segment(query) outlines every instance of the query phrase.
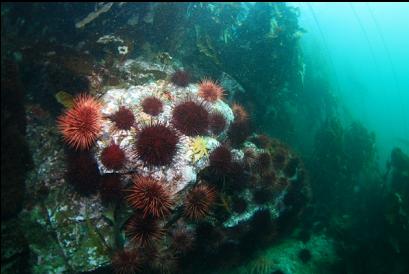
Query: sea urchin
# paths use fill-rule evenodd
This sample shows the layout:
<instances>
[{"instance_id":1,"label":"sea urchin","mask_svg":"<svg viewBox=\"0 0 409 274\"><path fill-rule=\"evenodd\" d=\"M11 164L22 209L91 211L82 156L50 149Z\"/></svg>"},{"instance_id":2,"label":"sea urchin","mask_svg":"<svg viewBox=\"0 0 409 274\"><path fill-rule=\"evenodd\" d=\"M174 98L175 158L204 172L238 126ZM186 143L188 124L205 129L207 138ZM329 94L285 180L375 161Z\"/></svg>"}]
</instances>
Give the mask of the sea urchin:
<instances>
[{"instance_id":1,"label":"sea urchin","mask_svg":"<svg viewBox=\"0 0 409 274\"><path fill-rule=\"evenodd\" d=\"M209 112L205 104L201 103L191 100L187 100L179 104L173 109L173 113L172 122L175 127L179 130L186 135L191 136L204 135L209 127Z\"/></svg>"},{"instance_id":2,"label":"sea urchin","mask_svg":"<svg viewBox=\"0 0 409 274\"><path fill-rule=\"evenodd\" d=\"M153 116L157 116L159 114L163 111L163 104L161 100L153 96L152 96L145 98L142 102L142 108L144 112L148 114Z\"/></svg>"},{"instance_id":3,"label":"sea urchin","mask_svg":"<svg viewBox=\"0 0 409 274\"><path fill-rule=\"evenodd\" d=\"M223 92L224 92L223 88L214 82L210 80L206 79L201 82L199 86L199 90L198 95L205 100L209 102L214 102L222 98L223 96Z\"/></svg>"},{"instance_id":4,"label":"sea urchin","mask_svg":"<svg viewBox=\"0 0 409 274\"><path fill-rule=\"evenodd\" d=\"M219 112L215 112L210 115L210 126L211 130L215 135L219 135L226 127L226 120L223 115Z\"/></svg>"},{"instance_id":5,"label":"sea urchin","mask_svg":"<svg viewBox=\"0 0 409 274\"><path fill-rule=\"evenodd\" d=\"M136 156L141 160L148 166L162 166L171 164L176 153L178 148L179 136L176 131L171 128L159 123L148 125L142 128L137 135L135 147Z\"/></svg>"},{"instance_id":6,"label":"sea urchin","mask_svg":"<svg viewBox=\"0 0 409 274\"><path fill-rule=\"evenodd\" d=\"M179 224L171 231L171 235L172 241L171 246L176 252L177 253L184 254L191 250L194 242L194 235L193 231L189 229L186 225Z\"/></svg>"},{"instance_id":7,"label":"sea urchin","mask_svg":"<svg viewBox=\"0 0 409 274\"><path fill-rule=\"evenodd\" d=\"M141 262L141 257L139 253L136 249L123 249L125 250L120 250L115 252L112 257L111 260L112 266L116 274L133 274L140 270L142 261Z\"/></svg>"},{"instance_id":8,"label":"sea urchin","mask_svg":"<svg viewBox=\"0 0 409 274\"><path fill-rule=\"evenodd\" d=\"M142 246L146 246L151 245L155 241L159 240L163 234L163 230L160 226L157 220L150 216L144 217L140 214L136 214L131 217L126 226L125 230L126 234L130 239L133 242Z\"/></svg>"},{"instance_id":9,"label":"sea urchin","mask_svg":"<svg viewBox=\"0 0 409 274\"><path fill-rule=\"evenodd\" d=\"M214 202L216 197L216 193L214 189L204 184L200 184L189 191L186 197L185 204L184 212L186 217L190 219L197 220L201 219L209 214L210 209Z\"/></svg>"},{"instance_id":10,"label":"sea urchin","mask_svg":"<svg viewBox=\"0 0 409 274\"><path fill-rule=\"evenodd\" d=\"M119 145L113 142L110 145L103 149L101 153L101 161L106 168L114 170L118 170L122 168L124 166L125 160L126 160L124 151L121 149Z\"/></svg>"},{"instance_id":11,"label":"sea urchin","mask_svg":"<svg viewBox=\"0 0 409 274\"><path fill-rule=\"evenodd\" d=\"M248 118L248 114L244 107L239 104L235 103L233 103L232 108L233 114L234 112L235 121L239 122L243 122L247 120Z\"/></svg>"},{"instance_id":12,"label":"sea urchin","mask_svg":"<svg viewBox=\"0 0 409 274\"><path fill-rule=\"evenodd\" d=\"M209 157L210 162L210 166L224 172L226 172L230 170L232 161L232 156L231 152L226 146L222 145L212 151Z\"/></svg>"},{"instance_id":13,"label":"sea urchin","mask_svg":"<svg viewBox=\"0 0 409 274\"><path fill-rule=\"evenodd\" d=\"M173 74L171 79L172 83L178 86L183 87L187 87L189 84L190 80L190 76L188 72L182 70L178 70Z\"/></svg>"},{"instance_id":14,"label":"sea urchin","mask_svg":"<svg viewBox=\"0 0 409 274\"><path fill-rule=\"evenodd\" d=\"M144 217L148 215L155 217L163 217L169 214L171 210L172 204L171 194L167 190L164 185L164 181L159 181L151 177L138 176L134 178L132 187L129 191L129 194L126 198L130 206L136 209L142 210Z\"/></svg>"},{"instance_id":15,"label":"sea urchin","mask_svg":"<svg viewBox=\"0 0 409 274\"><path fill-rule=\"evenodd\" d=\"M115 129L118 130L130 130L132 126L133 126L135 122L135 118L133 113L129 108L122 106L121 106L115 113L108 117L109 119L115 123Z\"/></svg>"},{"instance_id":16,"label":"sea urchin","mask_svg":"<svg viewBox=\"0 0 409 274\"><path fill-rule=\"evenodd\" d=\"M62 134L64 139L70 146L80 150L88 150L99 136L101 129L102 116L100 112L102 105L91 96L85 94L81 94L74 99L73 107L69 109L61 116L57 120L59 130Z\"/></svg>"}]
</instances>

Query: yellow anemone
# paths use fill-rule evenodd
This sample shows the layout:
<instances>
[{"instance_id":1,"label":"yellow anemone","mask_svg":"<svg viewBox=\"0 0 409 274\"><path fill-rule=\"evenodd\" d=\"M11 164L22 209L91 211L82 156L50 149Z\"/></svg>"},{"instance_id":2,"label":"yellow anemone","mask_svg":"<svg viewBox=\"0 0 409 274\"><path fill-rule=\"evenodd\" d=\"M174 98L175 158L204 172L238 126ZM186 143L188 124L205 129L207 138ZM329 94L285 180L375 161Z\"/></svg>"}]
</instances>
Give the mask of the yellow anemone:
<instances>
[{"instance_id":1,"label":"yellow anemone","mask_svg":"<svg viewBox=\"0 0 409 274\"><path fill-rule=\"evenodd\" d=\"M195 163L202 158L206 156L208 156L208 151L207 144L206 140L202 137L198 137L194 138L191 144L192 155L192 159L194 163Z\"/></svg>"}]
</instances>

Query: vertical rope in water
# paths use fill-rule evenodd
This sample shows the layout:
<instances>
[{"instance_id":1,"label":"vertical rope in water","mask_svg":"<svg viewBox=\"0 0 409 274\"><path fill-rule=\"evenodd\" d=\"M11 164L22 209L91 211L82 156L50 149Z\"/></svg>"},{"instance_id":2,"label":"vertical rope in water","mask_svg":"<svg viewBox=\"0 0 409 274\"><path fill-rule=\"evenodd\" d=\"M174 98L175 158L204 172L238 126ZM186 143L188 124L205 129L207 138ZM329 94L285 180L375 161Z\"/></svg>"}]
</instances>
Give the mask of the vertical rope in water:
<instances>
[{"instance_id":1,"label":"vertical rope in water","mask_svg":"<svg viewBox=\"0 0 409 274\"><path fill-rule=\"evenodd\" d=\"M361 20L351 2L349 2L349 4L356 18L367 43L375 66L377 71L378 75L380 75L380 71L378 63L375 56L373 48L368 35L367 34L366 30L363 25Z\"/></svg>"},{"instance_id":2,"label":"vertical rope in water","mask_svg":"<svg viewBox=\"0 0 409 274\"><path fill-rule=\"evenodd\" d=\"M324 46L327 53L328 59L333 70L337 88L338 90L339 95L340 93L340 84L334 63L327 43L327 40L321 27L318 20L313 8L308 2L306 3L311 13L319 31L321 38L323 41Z\"/></svg>"},{"instance_id":3,"label":"vertical rope in water","mask_svg":"<svg viewBox=\"0 0 409 274\"><path fill-rule=\"evenodd\" d=\"M380 76L381 74L379 67L373 48L366 30L361 20L352 3L350 2L349 1L349 5L358 23L363 34L369 49L372 60L375 66L376 72L376 74ZM382 94L385 94L384 83L382 79Z\"/></svg>"},{"instance_id":4,"label":"vertical rope in water","mask_svg":"<svg viewBox=\"0 0 409 274\"><path fill-rule=\"evenodd\" d=\"M405 135L407 139L409 139L408 128L408 122L406 112L406 108L403 98L402 100L402 95L398 81L398 79L395 68L394 64L393 64L389 49L386 42L379 24L372 10L372 9L368 3L366 3L367 6L370 14L375 24L375 26L380 37L389 63L390 63L390 65L396 88L400 101L404 125L404 135Z\"/></svg>"}]
</instances>

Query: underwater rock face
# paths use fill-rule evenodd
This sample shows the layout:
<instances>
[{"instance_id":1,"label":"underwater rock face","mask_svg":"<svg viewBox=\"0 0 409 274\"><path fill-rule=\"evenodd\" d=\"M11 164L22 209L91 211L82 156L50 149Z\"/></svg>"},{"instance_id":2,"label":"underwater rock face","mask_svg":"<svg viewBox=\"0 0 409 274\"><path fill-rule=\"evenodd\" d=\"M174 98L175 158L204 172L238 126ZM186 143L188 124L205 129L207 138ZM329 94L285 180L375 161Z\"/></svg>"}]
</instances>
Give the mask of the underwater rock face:
<instances>
[{"instance_id":1,"label":"underwater rock face","mask_svg":"<svg viewBox=\"0 0 409 274\"><path fill-rule=\"evenodd\" d=\"M140 264L150 269L165 269L175 272L176 266L183 270L193 267L191 261L200 265L203 257L213 260L215 255L231 250L230 260L237 260L240 249L247 249L246 244L257 234L257 241L271 241L277 236L276 223L280 216L297 215L299 196L306 197L307 184L303 177L303 166L294 153L279 141L263 136L253 135L234 149L230 147L229 127L237 118L229 105L220 99L210 102L202 100L198 95L200 83L192 83L185 87L177 86L170 81L173 71L142 60L125 62L121 68L126 76L120 87L103 87L99 97L102 119L100 136L88 152L95 161L99 173L92 177L96 181L89 185L95 191L77 185L86 183L86 179L79 182L67 181L63 174L52 170L63 170L64 160L63 153L54 150L34 151L36 167L41 159L49 159L42 165L42 172L31 176L28 188L39 201L23 212L24 227L35 227L35 235L27 238L34 254L49 267L40 264L33 267L35 273L46 271L90 271L112 263L115 268L121 269L121 262L115 254L133 254ZM199 135L187 136L174 126L175 107L186 102L192 102L201 106L210 114L216 113L225 119L224 130L213 132L210 124ZM29 128L33 147L41 147L34 141L42 139L35 136L47 131L37 125ZM160 108L143 106L147 97L161 102ZM133 73L151 75L137 85L132 80L138 77ZM118 150L126 156L113 169L112 160L118 160ZM151 262L148 257L152 252L164 260ZM129 63L139 63L138 72L132 72ZM222 149L228 157L216 156L217 147ZM109 146L115 146L115 154L106 156ZM49 142L50 146L58 147L56 135ZM259 198L257 193L267 193L267 199ZM47 238L50 244L41 244L41 238ZM180 245L179 241L190 243L188 248ZM189 113L189 119L195 120L195 113ZM154 66L160 73L150 74ZM286 172L290 163L292 172ZM117 114L126 110L126 115Z\"/></svg>"},{"instance_id":2,"label":"underwater rock face","mask_svg":"<svg viewBox=\"0 0 409 274\"><path fill-rule=\"evenodd\" d=\"M111 173L113 169L108 169L101 163L99 155L113 140L125 152L127 160L124 167L117 172L122 173L138 172L143 175L163 179L167 182L175 182L170 187L172 193L176 193L183 189L188 183L195 181L197 173L209 164L207 155L219 144L218 136L223 137L234 117L232 111L227 104L220 100L206 104L198 98L198 84L192 84L184 88L165 81L160 80L142 85L132 86L122 89L109 89L101 98L103 105L102 114L106 116L112 116L122 107L126 107L131 110L135 118L134 127L129 130L114 130L115 123L108 119L102 124L102 136L96 145L96 153L101 173ZM188 136L173 127L172 119L175 115L174 111L176 106L191 100L205 106L204 110L210 113L216 112L222 114L227 124L224 131L217 135L213 135L208 126L203 137L203 144L207 152L199 156L196 145L197 136ZM146 163L146 154L142 155L138 148L135 154L135 146L139 145L146 134L144 134L147 128L153 125L161 125L170 129L172 131L163 131L162 135L166 135L164 141L169 140L171 132L177 131L177 144L169 160L163 162L167 164L160 164L161 160ZM154 115L144 112L143 103L146 99L153 97L162 103L162 111ZM166 150L158 148L164 154ZM195 113L188 114L194 118Z\"/></svg>"}]
</instances>

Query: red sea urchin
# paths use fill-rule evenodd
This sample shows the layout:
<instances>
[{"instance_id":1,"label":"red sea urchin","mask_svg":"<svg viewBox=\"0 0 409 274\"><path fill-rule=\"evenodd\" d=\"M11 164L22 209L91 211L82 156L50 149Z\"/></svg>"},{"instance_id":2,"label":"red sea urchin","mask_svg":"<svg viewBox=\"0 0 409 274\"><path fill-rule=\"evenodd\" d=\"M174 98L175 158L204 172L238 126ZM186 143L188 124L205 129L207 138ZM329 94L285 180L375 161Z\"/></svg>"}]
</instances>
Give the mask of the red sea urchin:
<instances>
[{"instance_id":1,"label":"red sea urchin","mask_svg":"<svg viewBox=\"0 0 409 274\"><path fill-rule=\"evenodd\" d=\"M125 230L127 235L131 241L142 246L148 246L161 238L164 232L160 226L157 220L150 216L144 217L140 214L136 214L131 217L126 226Z\"/></svg>"},{"instance_id":2,"label":"red sea urchin","mask_svg":"<svg viewBox=\"0 0 409 274\"><path fill-rule=\"evenodd\" d=\"M274 170L271 170L270 172L263 174L260 181L262 185L267 187L272 186L274 185L277 178L277 175Z\"/></svg>"},{"instance_id":3,"label":"red sea urchin","mask_svg":"<svg viewBox=\"0 0 409 274\"><path fill-rule=\"evenodd\" d=\"M171 194L167 190L164 185L164 181L159 181L151 177L138 176L133 179L133 185L129 191L129 194L126 198L130 206L136 209L142 210L144 218L148 215L155 217L163 217L169 214L171 210L172 204Z\"/></svg>"},{"instance_id":4,"label":"red sea urchin","mask_svg":"<svg viewBox=\"0 0 409 274\"><path fill-rule=\"evenodd\" d=\"M225 146L221 145L212 151L209 157L210 162L210 166L219 169L224 172L228 172L229 171L231 167L232 159L231 151Z\"/></svg>"},{"instance_id":5,"label":"red sea urchin","mask_svg":"<svg viewBox=\"0 0 409 274\"><path fill-rule=\"evenodd\" d=\"M173 110L172 122L175 127L176 128L186 135L191 136L204 135L209 127L209 112L205 104L196 102L192 100L187 100L177 105Z\"/></svg>"},{"instance_id":6,"label":"red sea urchin","mask_svg":"<svg viewBox=\"0 0 409 274\"><path fill-rule=\"evenodd\" d=\"M285 165L287 161L288 152L283 148L278 148L274 153L272 158L273 164L275 168L282 169Z\"/></svg>"},{"instance_id":7,"label":"red sea urchin","mask_svg":"<svg viewBox=\"0 0 409 274\"><path fill-rule=\"evenodd\" d=\"M234 112L235 121L231 124L228 132L228 136L232 146L237 147L241 145L247 138L250 134L250 126L248 116L248 114L242 106L236 103L235 102L232 106L233 114Z\"/></svg>"},{"instance_id":8,"label":"red sea urchin","mask_svg":"<svg viewBox=\"0 0 409 274\"><path fill-rule=\"evenodd\" d=\"M186 217L190 219L197 220L201 219L206 216L209 212L211 207L214 202L216 197L216 193L214 189L204 184L200 184L189 191L186 197L185 204L184 213Z\"/></svg>"},{"instance_id":9,"label":"red sea urchin","mask_svg":"<svg viewBox=\"0 0 409 274\"><path fill-rule=\"evenodd\" d=\"M219 135L226 127L226 120L224 116L219 112L215 112L210 115L210 128L211 130L215 135Z\"/></svg>"},{"instance_id":10,"label":"red sea urchin","mask_svg":"<svg viewBox=\"0 0 409 274\"><path fill-rule=\"evenodd\" d=\"M176 131L171 128L159 123L144 126L137 135L135 147L136 156L141 160L148 166L162 166L171 164L176 153L177 152L179 140L180 138Z\"/></svg>"},{"instance_id":11,"label":"red sea urchin","mask_svg":"<svg viewBox=\"0 0 409 274\"><path fill-rule=\"evenodd\" d=\"M115 123L115 129L118 130L130 130L131 128L135 123L135 118L133 113L129 108L122 106L115 112L115 113L108 117L109 119Z\"/></svg>"},{"instance_id":12,"label":"red sea urchin","mask_svg":"<svg viewBox=\"0 0 409 274\"><path fill-rule=\"evenodd\" d=\"M138 251L134 249L127 249L129 250L123 249L125 250L120 250L115 252L112 257L111 260L112 266L116 274L132 274L136 273L140 271L142 262L141 257Z\"/></svg>"},{"instance_id":13,"label":"red sea urchin","mask_svg":"<svg viewBox=\"0 0 409 274\"><path fill-rule=\"evenodd\" d=\"M171 247L176 253L181 254L185 254L190 250L192 249L195 238L193 231L187 227L187 225L180 222L176 226L170 233L172 240Z\"/></svg>"},{"instance_id":14,"label":"red sea urchin","mask_svg":"<svg viewBox=\"0 0 409 274\"><path fill-rule=\"evenodd\" d=\"M242 143L246 141L248 136L249 136L251 131L250 126L247 120L240 122L236 121L231 124L227 134L229 138L230 142L233 147L239 147Z\"/></svg>"},{"instance_id":15,"label":"red sea urchin","mask_svg":"<svg viewBox=\"0 0 409 274\"><path fill-rule=\"evenodd\" d=\"M206 79L201 82L199 86L199 90L198 95L205 100L209 102L214 102L220 99L222 99L224 90L223 89L223 88L214 82Z\"/></svg>"},{"instance_id":16,"label":"red sea urchin","mask_svg":"<svg viewBox=\"0 0 409 274\"><path fill-rule=\"evenodd\" d=\"M171 250L167 248L161 248L156 251L150 262L150 264L155 273L167 274L174 273L178 273L177 270L178 264L176 254L174 254L173 250Z\"/></svg>"},{"instance_id":17,"label":"red sea urchin","mask_svg":"<svg viewBox=\"0 0 409 274\"><path fill-rule=\"evenodd\" d=\"M188 72L182 70L178 70L173 74L171 79L172 83L178 86L182 87L186 87L189 85L190 81L190 76Z\"/></svg>"},{"instance_id":18,"label":"red sea urchin","mask_svg":"<svg viewBox=\"0 0 409 274\"><path fill-rule=\"evenodd\" d=\"M248 114L244 107L239 104L235 103L233 103L232 108L233 114L234 112L235 121L238 122L246 122L244 121L248 120Z\"/></svg>"},{"instance_id":19,"label":"red sea urchin","mask_svg":"<svg viewBox=\"0 0 409 274\"><path fill-rule=\"evenodd\" d=\"M252 141L258 148L265 149L266 149L271 146L271 140L267 135L263 134L259 135L258 135L253 138L252 137Z\"/></svg>"},{"instance_id":20,"label":"red sea urchin","mask_svg":"<svg viewBox=\"0 0 409 274\"><path fill-rule=\"evenodd\" d=\"M124 165L126 159L124 151L121 149L119 145L112 142L110 145L103 149L101 153L101 161L106 168L113 170L117 170L121 169Z\"/></svg>"},{"instance_id":21,"label":"red sea urchin","mask_svg":"<svg viewBox=\"0 0 409 274\"><path fill-rule=\"evenodd\" d=\"M268 172L270 169L272 165L272 159L269 153L267 152L263 152L259 154L257 158L256 163L257 168L260 173L260 174L264 174Z\"/></svg>"},{"instance_id":22,"label":"red sea urchin","mask_svg":"<svg viewBox=\"0 0 409 274\"><path fill-rule=\"evenodd\" d=\"M64 139L70 146L80 150L86 150L90 148L95 141L100 135L102 119L101 111L102 105L90 95L82 94L74 99L73 107L65 111L65 113L57 119L58 127L63 136Z\"/></svg>"},{"instance_id":23,"label":"red sea urchin","mask_svg":"<svg viewBox=\"0 0 409 274\"><path fill-rule=\"evenodd\" d=\"M255 150L251 148L245 148L244 151L244 161L247 167L251 168L252 167L255 165L257 157L256 156Z\"/></svg>"},{"instance_id":24,"label":"red sea urchin","mask_svg":"<svg viewBox=\"0 0 409 274\"><path fill-rule=\"evenodd\" d=\"M153 116L157 116L159 114L163 111L163 104L161 100L153 96L152 96L145 98L142 102L142 108L144 112L148 114Z\"/></svg>"}]
</instances>

